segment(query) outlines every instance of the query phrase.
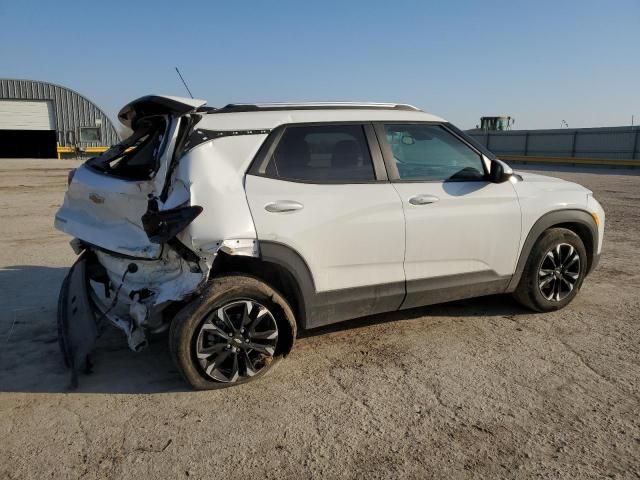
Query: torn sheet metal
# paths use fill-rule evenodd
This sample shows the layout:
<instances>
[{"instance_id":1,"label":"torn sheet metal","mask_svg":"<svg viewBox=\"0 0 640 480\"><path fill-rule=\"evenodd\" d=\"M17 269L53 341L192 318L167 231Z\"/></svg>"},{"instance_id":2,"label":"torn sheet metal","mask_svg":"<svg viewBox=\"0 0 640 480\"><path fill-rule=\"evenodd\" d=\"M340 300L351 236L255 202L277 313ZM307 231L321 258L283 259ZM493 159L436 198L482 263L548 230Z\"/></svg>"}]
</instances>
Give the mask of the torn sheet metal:
<instances>
[{"instance_id":1,"label":"torn sheet metal","mask_svg":"<svg viewBox=\"0 0 640 480\"><path fill-rule=\"evenodd\" d=\"M183 259L174 250L165 247L164 252L160 259L154 260L135 259L116 256L100 251L96 251L97 258L101 265L105 268L112 286L122 289L122 297L126 303L130 304L135 293L139 293L144 300L141 301L149 306L157 305L167 301L177 301L196 290L200 284L207 280L207 272L202 272L199 266ZM147 294L146 298L141 292Z\"/></svg>"}]
</instances>

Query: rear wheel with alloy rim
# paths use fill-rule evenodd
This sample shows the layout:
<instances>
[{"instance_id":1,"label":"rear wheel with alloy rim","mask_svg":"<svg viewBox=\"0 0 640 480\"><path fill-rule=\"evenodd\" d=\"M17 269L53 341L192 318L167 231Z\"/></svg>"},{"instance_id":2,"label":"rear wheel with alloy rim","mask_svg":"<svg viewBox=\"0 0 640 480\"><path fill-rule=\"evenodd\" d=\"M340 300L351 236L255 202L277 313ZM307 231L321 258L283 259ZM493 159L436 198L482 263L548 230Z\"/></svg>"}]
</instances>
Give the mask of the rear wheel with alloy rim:
<instances>
[{"instance_id":1,"label":"rear wheel with alloy rim","mask_svg":"<svg viewBox=\"0 0 640 480\"><path fill-rule=\"evenodd\" d=\"M514 296L523 305L536 311L551 311L560 309L570 303L578 292L586 275L587 259L585 247L579 236L572 231L564 228L551 228L544 233L533 247Z\"/></svg>"},{"instance_id":2,"label":"rear wheel with alloy rim","mask_svg":"<svg viewBox=\"0 0 640 480\"><path fill-rule=\"evenodd\" d=\"M171 326L170 345L174 360L184 378L196 389L211 389L244 383L265 374L291 349L296 332L295 320L291 308L283 297L268 285L256 278L239 274L212 279L205 292L186 306L174 319Z\"/></svg>"},{"instance_id":3,"label":"rear wheel with alloy rim","mask_svg":"<svg viewBox=\"0 0 640 480\"><path fill-rule=\"evenodd\" d=\"M272 313L264 306L253 300L239 300L223 304L208 315L200 326L196 344L196 356L203 371L215 381L232 383L250 378L269 366L273 360L278 340L278 327Z\"/></svg>"}]
</instances>

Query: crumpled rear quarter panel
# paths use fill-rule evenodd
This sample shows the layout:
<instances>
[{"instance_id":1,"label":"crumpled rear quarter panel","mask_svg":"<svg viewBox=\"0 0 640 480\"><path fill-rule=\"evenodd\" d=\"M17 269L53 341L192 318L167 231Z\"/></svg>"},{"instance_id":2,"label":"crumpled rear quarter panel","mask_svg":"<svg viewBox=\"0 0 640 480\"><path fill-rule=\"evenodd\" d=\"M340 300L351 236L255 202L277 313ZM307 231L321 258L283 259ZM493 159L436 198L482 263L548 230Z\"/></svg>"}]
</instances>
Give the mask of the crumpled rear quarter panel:
<instances>
[{"instance_id":1,"label":"crumpled rear quarter panel","mask_svg":"<svg viewBox=\"0 0 640 480\"><path fill-rule=\"evenodd\" d=\"M245 136L219 138L200 145L189 152L181 159L175 178L187 185L190 193L190 204L203 207L203 211L179 237L183 240L189 239L194 250L199 251L210 251L217 250L216 244L226 239L256 239L256 232L245 194L244 181L245 173L267 135L243 135Z\"/></svg>"}]
</instances>

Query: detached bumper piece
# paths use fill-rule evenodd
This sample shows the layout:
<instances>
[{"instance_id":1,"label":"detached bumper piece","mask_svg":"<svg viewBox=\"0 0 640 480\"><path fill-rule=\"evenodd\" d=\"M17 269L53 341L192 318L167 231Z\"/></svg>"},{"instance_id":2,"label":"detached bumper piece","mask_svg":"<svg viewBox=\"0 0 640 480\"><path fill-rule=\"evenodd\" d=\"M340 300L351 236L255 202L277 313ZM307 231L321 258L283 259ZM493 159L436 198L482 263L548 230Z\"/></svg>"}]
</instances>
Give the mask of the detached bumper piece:
<instances>
[{"instance_id":1,"label":"detached bumper piece","mask_svg":"<svg viewBox=\"0 0 640 480\"><path fill-rule=\"evenodd\" d=\"M58 338L65 364L71 371L70 388L77 388L78 382L78 371L90 371L89 354L94 348L98 334L98 320L95 316L88 296L87 257L86 251L78 259L72 267L63 282L60 293L57 312Z\"/></svg>"}]
</instances>

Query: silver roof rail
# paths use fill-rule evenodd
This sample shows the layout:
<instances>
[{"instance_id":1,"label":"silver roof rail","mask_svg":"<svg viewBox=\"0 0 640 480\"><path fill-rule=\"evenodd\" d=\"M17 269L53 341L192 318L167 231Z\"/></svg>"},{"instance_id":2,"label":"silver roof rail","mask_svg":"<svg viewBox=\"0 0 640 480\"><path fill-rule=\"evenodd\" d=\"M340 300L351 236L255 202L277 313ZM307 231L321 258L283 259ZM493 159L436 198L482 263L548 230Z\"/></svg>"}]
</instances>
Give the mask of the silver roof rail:
<instances>
[{"instance_id":1,"label":"silver roof rail","mask_svg":"<svg viewBox=\"0 0 640 480\"><path fill-rule=\"evenodd\" d=\"M408 104L387 103L345 102L307 102L303 103L243 103L229 104L211 113L251 112L262 111L297 110L310 110L355 109L374 109L422 111L416 107Z\"/></svg>"}]
</instances>

